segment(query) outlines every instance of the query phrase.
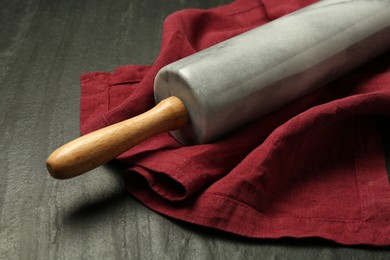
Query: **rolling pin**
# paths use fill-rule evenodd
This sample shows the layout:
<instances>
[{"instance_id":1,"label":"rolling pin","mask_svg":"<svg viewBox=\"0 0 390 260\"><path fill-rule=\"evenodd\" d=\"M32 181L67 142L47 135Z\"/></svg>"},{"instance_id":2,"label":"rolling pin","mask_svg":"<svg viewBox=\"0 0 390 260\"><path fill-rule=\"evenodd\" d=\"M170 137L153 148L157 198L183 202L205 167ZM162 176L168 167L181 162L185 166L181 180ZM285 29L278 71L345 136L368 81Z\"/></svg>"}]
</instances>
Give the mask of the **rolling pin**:
<instances>
[{"instance_id":1,"label":"rolling pin","mask_svg":"<svg viewBox=\"0 0 390 260\"><path fill-rule=\"evenodd\" d=\"M154 91L156 107L138 116L101 129L78 138L57 149L48 157L46 165L51 175L58 179L67 179L84 173L113 159L132 147L152 136L167 131L171 131L172 136L185 146L212 142L272 112L335 79L376 56L388 50L390 46L390 0L329 0L319 2L297 11L163 67L155 78Z\"/></svg>"}]
</instances>

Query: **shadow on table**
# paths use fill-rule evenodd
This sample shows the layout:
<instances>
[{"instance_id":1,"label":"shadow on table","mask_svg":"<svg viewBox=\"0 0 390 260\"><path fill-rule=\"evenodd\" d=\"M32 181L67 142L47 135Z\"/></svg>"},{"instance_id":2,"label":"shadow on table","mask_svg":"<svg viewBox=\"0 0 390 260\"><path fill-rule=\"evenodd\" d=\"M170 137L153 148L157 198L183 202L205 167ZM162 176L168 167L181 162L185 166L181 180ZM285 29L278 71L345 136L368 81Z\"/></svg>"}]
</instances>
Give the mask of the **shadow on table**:
<instances>
[{"instance_id":1,"label":"shadow on table","mask_svg":"<svg viewBox=\"0 0 390 260\"><path fill-rule=\"evenodd\" d=\"M113 185L115 188L108 194L105 192L101 194L97 194L95 198L92 199L88 198L81 202L65 216L64 224L70 227L75 227L82 226L85 224L93 225L94 224L99 225L102 219L111 217L117 215L126 210L130 210L136 207L141 207L140 203L129 195L123 183L122 174L121 174L124 170L119 163L111 163L103 167L107 168L112 175Z\"/></svg>"}]
</instances>

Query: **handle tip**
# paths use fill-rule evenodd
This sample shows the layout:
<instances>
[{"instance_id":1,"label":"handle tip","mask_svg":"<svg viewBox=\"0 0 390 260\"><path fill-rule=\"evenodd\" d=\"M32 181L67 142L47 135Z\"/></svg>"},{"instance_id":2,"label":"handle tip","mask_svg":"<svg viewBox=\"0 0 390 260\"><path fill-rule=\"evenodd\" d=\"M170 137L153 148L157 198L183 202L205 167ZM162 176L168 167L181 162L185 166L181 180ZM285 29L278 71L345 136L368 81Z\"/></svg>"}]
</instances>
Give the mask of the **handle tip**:
<instances>
[{"instance_id":1,"label":"handle tip","mask_svg":"<svg viewBox=\"0 0 390 260\"><path fill-rule=\"evenodd\" d=\"M61 152L59 155L58 151L54 151L48 158L46 162L46 167L51 176L56 179L62 180L71 178L79 175L82 174L77 171L75 171L65 163L64 164L64 160L61 156Z\"/></svg>"},{"instance_id":2,"label":"handle tip","mask_svg":"<svg viewBox=\"0 0 390 260\"><path fill-rule=\"evenodd\" d=\"M46 162L46 167L48 171L52 177L56 178L56 176L55 172L52 167L50 163L47 161Z\"/></svg>"},{"instance_id":3,"label":"handle tip","mask_svg":"<svg viewBox=\"0 0 390 260\"><path fill-rule=\"evenodd\" d=\"M56 179L66 179L60 172L56 170L55 163L54 164L51 157L49 157L46 162L46 167L51 176Z\"/></svg>"}]
</instances>

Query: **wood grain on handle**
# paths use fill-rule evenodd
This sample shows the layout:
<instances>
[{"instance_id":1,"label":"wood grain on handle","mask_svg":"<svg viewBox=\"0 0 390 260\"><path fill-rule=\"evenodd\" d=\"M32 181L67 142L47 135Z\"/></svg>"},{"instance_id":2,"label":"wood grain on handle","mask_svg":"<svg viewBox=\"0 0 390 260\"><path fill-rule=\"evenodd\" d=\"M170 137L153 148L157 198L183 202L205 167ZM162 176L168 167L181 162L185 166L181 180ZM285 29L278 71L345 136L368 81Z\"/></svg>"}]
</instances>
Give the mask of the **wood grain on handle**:
<instances>
[{"instance_id":1,"label":"wood grain on handle","mask_svg":"<svg viewBox=\"0 0 390 260\"><path fill-rule=\"evenodd\" d=\"M179 128L185 125L188 120L187 112L182 102L176 97L169 97L161 102L150 110L136 117L117 123L80 137L64 145L53 152L48 158L46 163L48 170L53 177L59 179L65 179L77 176L108 162L132 147L149 138L157 134Z\"/></svg>"}]
</instances>

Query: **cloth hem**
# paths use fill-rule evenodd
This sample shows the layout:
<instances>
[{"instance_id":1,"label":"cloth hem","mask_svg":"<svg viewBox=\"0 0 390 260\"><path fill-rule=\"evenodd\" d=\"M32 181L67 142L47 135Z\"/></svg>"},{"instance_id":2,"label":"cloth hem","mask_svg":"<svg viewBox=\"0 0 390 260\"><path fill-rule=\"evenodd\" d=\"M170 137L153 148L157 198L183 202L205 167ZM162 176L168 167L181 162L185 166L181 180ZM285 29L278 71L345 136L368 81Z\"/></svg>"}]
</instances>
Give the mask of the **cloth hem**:
<instances>
[{"instance_id":1,"label":"cloth hem","mask_svg":"<svg viewBox=\"0 0 390 260\"><path fill-rule=\"evenodd\" d=\"M201 194L190 206L188 202L185 207L176 206L164 207L160 206L169 202L155 196L140 189L129 189L130 193L138 198L143 203L148 200L146 205L155 211L175 219L241 236L260 239L299 238L322 238L346 245L359 245L386 246L390 245L390 241L386 236L387 229L374 228L378 226L362 220L305 219L299 218L271 217L263 215L247 205L229 198L220 195L207 193ZM334 230L339 230L337 237ZM377 223L390 223L388 222L374 222ZM192 212L197 212L196 216ZM227 218L221 216L228 216Z\"/></svg>"}]
</instances>

